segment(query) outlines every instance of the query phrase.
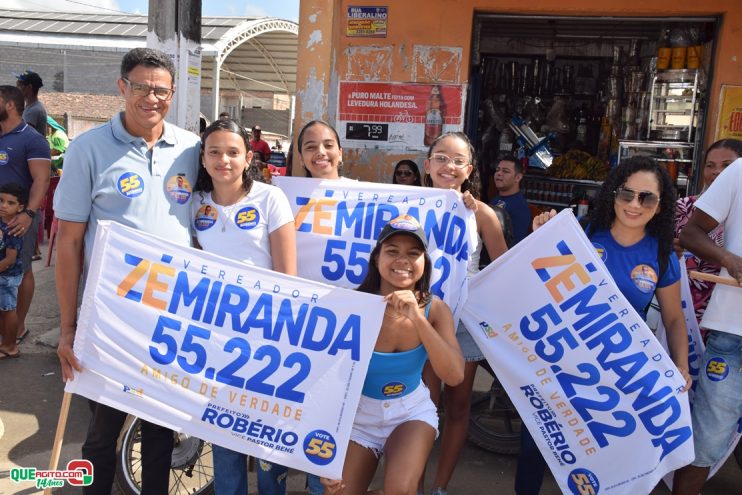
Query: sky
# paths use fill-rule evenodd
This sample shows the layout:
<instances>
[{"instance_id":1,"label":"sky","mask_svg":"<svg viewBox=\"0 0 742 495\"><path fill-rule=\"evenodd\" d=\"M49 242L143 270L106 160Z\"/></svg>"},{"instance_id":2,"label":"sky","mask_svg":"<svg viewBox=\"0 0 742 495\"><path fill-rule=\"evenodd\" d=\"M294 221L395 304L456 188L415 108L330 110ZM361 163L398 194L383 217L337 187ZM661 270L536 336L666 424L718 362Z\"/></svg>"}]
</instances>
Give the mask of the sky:
<instances>
[{"instance_id":1,"label":"sky","mask_svg":"<svg viewBox=\"0 0 742 495\"><path fill-rule=\"evenodd\" d=\"M122 12L142 14L147 14L149 0L2 0L3 8L27 10L77 12L87 12L110 13ZM299 0L202 0L202 16L238 16L255 17L270 16L294 21L298 20Z\"/></svg>"}]
</instances>

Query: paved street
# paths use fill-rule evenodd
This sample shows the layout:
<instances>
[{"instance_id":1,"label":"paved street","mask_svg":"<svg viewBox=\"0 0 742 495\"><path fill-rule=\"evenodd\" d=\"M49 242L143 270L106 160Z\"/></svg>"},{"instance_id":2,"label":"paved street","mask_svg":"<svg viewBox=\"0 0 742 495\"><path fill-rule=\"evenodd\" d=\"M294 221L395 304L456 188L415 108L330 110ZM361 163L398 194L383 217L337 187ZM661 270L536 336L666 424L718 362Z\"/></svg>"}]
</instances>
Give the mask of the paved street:
<instances>
[{"instance_id":1,"label":"paved street","mask_svg":"<svg viewBox=\"0 0 742 495\"><path fill-rule=\"evenodd\" d=\"M58 311L54 294L53 268L45 268L45 259L34 264L37 291L27 324L32 333L22 346L22 355L19 359L0 362L0 488L0 494L26 494L41 493L29 484L16 484L8 479L9 468L18 466L44 468L48 466L63 389L54 347L57 334ZM450 494L487 494L512 493L516 457L491 454L471 444L467 444L461 461L449 489ZM74 396L72 403L60 462L61 466L80 456L80 449L89 415L85 400ZM731 459L709 484L703 495L724 495L738 493L742 472ZM292 473L289 482L291 495L301 493L304 477L298 473ZM548 495L560 493L551 477L547 474L547 481L541 493ZM478 390L487 390L488 384L484 372L477 383ZM68 487L54 491L59 494L79 493ZM251 474L250 493L257 493L254 482L255 475ZM668 489L661 487L654 490L653 494L668 494ZM377 475L376 486L381 481ZM428 481L433 473L428 472Z\"/></svg>"}]
</instances>

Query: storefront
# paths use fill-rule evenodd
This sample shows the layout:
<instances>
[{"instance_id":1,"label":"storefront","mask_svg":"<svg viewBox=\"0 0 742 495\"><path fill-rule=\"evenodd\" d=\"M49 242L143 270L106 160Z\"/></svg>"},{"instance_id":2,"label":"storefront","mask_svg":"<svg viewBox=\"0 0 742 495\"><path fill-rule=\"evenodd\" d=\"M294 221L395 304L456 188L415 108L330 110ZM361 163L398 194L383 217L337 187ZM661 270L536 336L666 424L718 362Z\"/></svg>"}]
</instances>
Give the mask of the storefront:
<instances>
[{"instance_id":1,"label":"storefront","mask_svg":"<svg viewBox=\"0 0 742 495\"><path fill-rule=\"evenodd\" d=\"M533 156L527 186L529 201L561 207L591 193L602 177L595 161L608 165L635 153L654 155L675 175L680 193L698 191L701 151L713 141L717 131L721 87L742 84L742 73L734 35L742 26L742 11L735 0L695 2L625 0L600 2L543 0L533 7L514 1L393 1L371 4L334 0L301 0L295 132L308 120L319 118L336 125L344 148L345 172L348 176L382 182L389 181L395 161L410 157L421 166L429 140L441 130L464 130L475 142L484 174L500 153L525 147L528 155L546 135L554 160L547 173L538 170L539 160Z\"/></svg>"}]
</instances>

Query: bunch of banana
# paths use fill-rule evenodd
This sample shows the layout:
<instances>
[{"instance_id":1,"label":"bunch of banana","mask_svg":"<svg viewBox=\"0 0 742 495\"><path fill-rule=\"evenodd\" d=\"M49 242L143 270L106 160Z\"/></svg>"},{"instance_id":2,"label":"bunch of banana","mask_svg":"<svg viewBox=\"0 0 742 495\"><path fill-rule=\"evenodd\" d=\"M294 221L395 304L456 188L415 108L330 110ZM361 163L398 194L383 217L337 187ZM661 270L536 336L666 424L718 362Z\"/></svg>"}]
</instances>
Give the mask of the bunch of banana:
<instances>
[{"instance_id":1,"label":"bunch of banana","mask_svg":"<svg viewBox=\"0 0 742 495\"><path fill-rule=\"evenodd\" d=\"M575 150L571 150L566 153L555 158L551 166L547 169L547 173L551 176L557 178L591 180L600 181L604 180L609 171L609 167L605 163L586 152Z\"/></svg>"}]
</instances>

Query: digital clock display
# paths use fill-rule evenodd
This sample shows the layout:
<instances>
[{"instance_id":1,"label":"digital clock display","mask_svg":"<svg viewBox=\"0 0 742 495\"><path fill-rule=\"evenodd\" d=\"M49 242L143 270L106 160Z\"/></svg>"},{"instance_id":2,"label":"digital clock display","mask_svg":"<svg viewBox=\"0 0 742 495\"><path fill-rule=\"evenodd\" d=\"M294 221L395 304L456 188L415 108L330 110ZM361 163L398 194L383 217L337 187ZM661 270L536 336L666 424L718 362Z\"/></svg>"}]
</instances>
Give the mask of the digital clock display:
<instances>
[{"instance_id":1,"label":"digital clock display","mask_svg":"<svg viewBox=\"0 0 742 495\"><path fill-rule=\"evenodd\" d=\"M346 123L346 139L355 140L386 141L388 140L388 124L380 123Z\"/></svg>"}]
</instances>

